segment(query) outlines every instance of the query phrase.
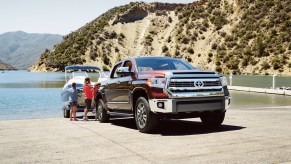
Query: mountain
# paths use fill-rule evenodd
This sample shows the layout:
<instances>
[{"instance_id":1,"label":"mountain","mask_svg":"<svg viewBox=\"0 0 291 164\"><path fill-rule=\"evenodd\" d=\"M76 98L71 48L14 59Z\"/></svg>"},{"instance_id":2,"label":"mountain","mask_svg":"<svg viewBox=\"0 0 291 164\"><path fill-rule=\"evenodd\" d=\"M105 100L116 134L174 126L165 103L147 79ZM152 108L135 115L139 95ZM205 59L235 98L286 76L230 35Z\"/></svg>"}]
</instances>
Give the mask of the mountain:
<instances>
[{"instance_id":1,"label":"mountain","mask_svg":"<svg viewBox=\"0 0 291 164\"><path fill-rule=\"evenodd\" d=\"M13 67L0 60L0 70L15 70L17 69Z\"/></svg>"},{"instance_id":2,"label":"mountain","mask_svg":"<svg viewBox=\"0 0 291 164\"><path fill-rule=\"evenodd\" d=\"M33 34L27 33L20 31L16 31L18 32L10 32L4 33L0 35L0 59L9 64L17 68L22 69L26 69L30 66L37 61L42 53L47 49L51 49L55 44L60 43L62 39L62 35L48 34Z\"/></svg>"},{"instance_id":3,"label":"mountain","mask_svg":"<svg viewBox=\"0 0 291 164\"><path fill-rule=\"evenodd\" d=\"M130 56L169 56L183 59L196 66L206 69L215 70L220 73L249 74L269 74L278 73L286 75L291 75L291 35L291 0L286 0L282 1L278 0L202 0L187 4L151 3L136 2L123 6L113 8L94 20L77 30L64 37L63 41L51 50L43 53L40 58L33 66L28 69L31 71L63 71L65 66L74 64L83 65L94 65L101 66L104 70L108 70L115 62Z\"/></svg>"}]
</instances>

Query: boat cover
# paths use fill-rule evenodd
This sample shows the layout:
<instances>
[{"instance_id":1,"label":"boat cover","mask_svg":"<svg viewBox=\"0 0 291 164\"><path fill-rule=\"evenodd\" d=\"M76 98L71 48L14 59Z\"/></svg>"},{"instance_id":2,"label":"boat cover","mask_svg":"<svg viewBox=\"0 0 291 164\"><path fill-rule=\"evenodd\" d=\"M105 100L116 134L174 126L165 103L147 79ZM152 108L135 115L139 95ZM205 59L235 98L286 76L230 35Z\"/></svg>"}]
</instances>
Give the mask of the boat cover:
<instances>
[{"instance_id":1,"label":"boat cover","mask_svg":"<svg viewBox=\"0 0 291 164\"><path fill-rule=\"evenodd\" d=\"M83 70L81 71L90 70L96 70L100 71L100 68L96 66L67 66L66 65L65 70Z\"/></svg>"}]
</instances>

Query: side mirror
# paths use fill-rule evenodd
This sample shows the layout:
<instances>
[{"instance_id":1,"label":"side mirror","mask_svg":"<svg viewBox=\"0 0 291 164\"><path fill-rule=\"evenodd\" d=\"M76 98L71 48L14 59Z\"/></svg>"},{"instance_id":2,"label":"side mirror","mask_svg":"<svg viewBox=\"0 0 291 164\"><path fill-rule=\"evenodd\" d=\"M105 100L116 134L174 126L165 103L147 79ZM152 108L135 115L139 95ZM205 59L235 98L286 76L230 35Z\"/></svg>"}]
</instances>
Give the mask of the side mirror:
<instances>
[{"instance_id":1,"label":"side mirror","mask_svg":"<svg viewBox=\"0 0 291 164\"><path fill-rule=\"evenodd\" d=\"M117 67L117 72L116 72L118 75L125 76L133 75L134 73L131 69L130 71L130 67L119 67L118 69Z\"/></svg>"}]
</instances>

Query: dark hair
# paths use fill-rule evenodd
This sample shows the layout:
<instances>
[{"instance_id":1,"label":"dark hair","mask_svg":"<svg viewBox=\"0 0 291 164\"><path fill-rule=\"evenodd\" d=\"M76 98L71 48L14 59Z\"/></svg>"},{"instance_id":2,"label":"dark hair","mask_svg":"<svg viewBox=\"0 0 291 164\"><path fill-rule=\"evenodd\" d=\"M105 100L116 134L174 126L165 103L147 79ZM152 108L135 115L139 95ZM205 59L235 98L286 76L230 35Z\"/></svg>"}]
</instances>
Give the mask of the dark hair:
<instances>
[{"instance_id":1,"label":"dark hair","mask_svg":"<svg viewBox=\"0 0 291 164\"><path fill-rule=\"evenodd\" d=\"M76 88L76 83L74 81L72 84L73 89L74 88Z\"/></svg>"},{"instance_id":2,"label":"dark hair","mask_svg":"<svg viewBox=\"0 0 291 164\"><path fill-rule=\"evenodd\" d=\"M85 78L85 83L90 83L90 78L88 77Z\"/></svg>"}]
</instances>

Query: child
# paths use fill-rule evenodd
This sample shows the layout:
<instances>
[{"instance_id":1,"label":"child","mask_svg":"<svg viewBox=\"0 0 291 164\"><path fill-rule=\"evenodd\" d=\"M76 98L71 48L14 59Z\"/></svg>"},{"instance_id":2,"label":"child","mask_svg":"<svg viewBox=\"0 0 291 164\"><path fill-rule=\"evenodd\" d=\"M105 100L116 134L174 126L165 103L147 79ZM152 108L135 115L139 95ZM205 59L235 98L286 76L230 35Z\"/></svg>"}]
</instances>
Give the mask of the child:
<instances>
[{"instance_id":1,"label":"child","mask_svg":"<svg viewBox=\"0 0 291 164\"><path fill-rule=\"evenodd\" d=\"M78 92L76 88L76 83L72 83L72 88L69 89L69 92L71 92L69 99L71 109L70 112L70 121L73 121L72 116L73 114L74 120L75 121L77 121L76 114L76 112L78 104L77 101L78 103Z\"/></svg>"},{"instance_id":2,"label":"child","mask_svg":"<svg viewBox=\"0 0 291 164\"><path fill-rule=\"evenodd\" d=\"M99 88L99 84L96 83L93 88L93 93L92 97L93 95L93 100L95 100L96 100L96 96L95 98L97 91L98 93ZM96 104L95 103L97 102L94 101L94 107ZM94 110L91 112L93 113L96 111Z\"/></svg>"}]
</instances>

